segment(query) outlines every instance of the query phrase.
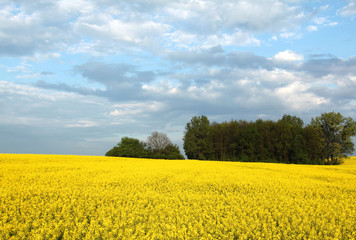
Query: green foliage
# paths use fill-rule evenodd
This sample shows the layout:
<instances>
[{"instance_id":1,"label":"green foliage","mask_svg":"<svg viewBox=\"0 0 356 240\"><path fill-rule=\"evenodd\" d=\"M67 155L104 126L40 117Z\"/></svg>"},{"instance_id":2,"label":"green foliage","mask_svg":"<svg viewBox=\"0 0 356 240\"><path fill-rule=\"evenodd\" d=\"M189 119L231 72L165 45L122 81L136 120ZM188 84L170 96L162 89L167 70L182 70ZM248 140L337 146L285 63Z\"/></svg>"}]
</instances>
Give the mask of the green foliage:
<instances>
[{"instance_id":1,"label":"green foliage","mask_svg":"<svg viewBox=\"0 0 356 240\"><path fill-rule=\"evenodd\" d=\"M180 152L178 145L169 144L161 151L149 151L148 156L150 157L148 158L159 159L184 159L184 157Z\"/></svg>"},{"instance_id":2,"label":"green foliage","mask_svg":"<svg viewBox=\"0 0 356 240\"><path fill-rule=\"evenodd\" d=\"M293 116L285 114L282 118L281 121L286 122L286 123L298 128L302 128L304 124L303 120L295 116Z\"/></svg>"},{"instance_id":3,"label":"green foliage","mask_svg":"<svg viewBox=\"0 0 356 240\"><path fill-rule=\"evenodd\" d=\"M184 156L180 152L178 145L173 145L169 139L165 134L154 132L148 139L147 143L139 141L138 139L126 137L123 137L120 142L105 154L106 156L121 157L149 158L158 159L184 159Z\"/></svg>"},{"instance_id":4,"label":"green foliage","mask_svg":"<svg viewBox=\"0 0 356 240\"><path fill-rule=\"evenodd\" d=\"M306 164L309 162L308 155L306 148L305 140L304 139L302 135L299 134L294 137L293 142L291 148L291 153L290 157L291 163L302 164Z\"/></svg>"},{"instance_id":5,"label":"green foliage","mask_svg":"<svg viewBox=\"0 0 356 240\"><path fill-rule=\"evenodd\" d=\"M184 143L183 147L188 158L191 159L200 159L202 160L209 159L211 151L210 140L210 122L206 116L199 116L201 117L194 116L191 120L186 126L184 136Z\"/></svg>"},{"instance_id":6,"label":"green foliage","mask_svg":"<svg viewBox=\"0 0 356 240\"><path fill-rule=\"evenodd\" d=\"M352 118L343 118L340 113L325 113L313 120L311 124L305 126L303 120L295 116L285 115L278 122L270 121L264 121L260 119L255 122L239 121L234 121L218 123L214 122L210 124L206 116L194 117L187 124L184 136L184 149L186 154L189 159L205 159L225 161L264 162L274 162L304 164L340 164L342 159L351 154L354 150L354 146L350 138L356 135L356 125Z\"/></svg>"},{"instance_id":7,"label":"green foliage","mask_svg":"<svg viewBox=\"0 0 356 240\"><path fill-rule=\"evenodd\" d=\"M105 154L106 156L125 157L146 157L147 153L145 149L146 144L142 142L135 138L123 137L119 143Z\"/></svg>"},{"instance_id":8,"label":"green foliage","mask_svg":"<svg viewBox=\"0 0 356 240\"><path fill-rule=\"evenodd\" d=\"M319 132L323 139L322 143L323 147L323 159L325 159L325 164L330 164L332 165L341 163L342 159L346 157L351 154L354 150L354 145L351 139L351 137L356 135L356 122L351 118L347 117L343 117L340 113L331 112L329 113L324 113L320 116L313 119L311 125L316 128Z\"/></svg>"}]
</instances>

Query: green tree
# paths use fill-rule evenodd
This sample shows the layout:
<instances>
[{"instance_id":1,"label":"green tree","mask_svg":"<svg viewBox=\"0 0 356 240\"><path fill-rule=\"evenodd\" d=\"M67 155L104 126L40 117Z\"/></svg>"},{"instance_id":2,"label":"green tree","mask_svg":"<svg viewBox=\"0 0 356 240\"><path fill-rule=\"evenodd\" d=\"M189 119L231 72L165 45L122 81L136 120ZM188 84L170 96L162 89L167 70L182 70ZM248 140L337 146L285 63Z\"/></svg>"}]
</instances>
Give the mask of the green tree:
<instances>
[{"instance_id":1,"label":"green tree","mask_svg":"<svg viewBox=\"0 0 356 240\"><path fill-rule=\"evenodd\" d=\"M292 144L294 139L293 132L293 125L292 125L288 122L281 120L280 120L276 123L275 132L275 143L274 141L275 149L275 153L277 161L280 162L289 163L291 154Z\"/></svg>"},{"instance_id":2,"label":"green tree","mask_svg":"<svg viewBox=\"0 0 356 240\"><path fill-rule=\"evenodd\" d=\"M284 114L281 120L282 121L287 123L293 126L300 128L302 128L304 124L303 120L298 117L285 114Z\"/></svg>"},{"instance_id":3,"label":"green tree","mask_svg":"<svg viewBox=\"0 0 356 240\"><path fill-rule=\"evenodd\" d=\"M119 143L105 154L106 156L125 157L139 157L137 158L147 157L147 153L145 149L146 145L145 143L138 140L138 139L126 137L123 137Z\"/></svg>"},{"instance_id":4,"label":"green tree","mask_svg":"<svg viewBox=\"0 0 356 240\"><path fill-rule=\"evenodd\" d=\"M305 140L304 139L302 135L298 134L294 137L291 150L290 162L292 163L301 164L305 164L309 163L308 154L306 148Z\"/></svg>"},{"instance_id":5,"label":"green tree","mask_svg":"<svg viewBox=\"0 0 356 240\"><path fill-rule=\"evenodd\" d=\"M166 146L163 152L163 159L185 159L183 155L181 153L178 145L176 145L170 144Z\"/></svg>"},{"instance_id":6,"label":"green tree","mask_svg":"<svg viewBox=\"0 0 356 240\"><path fill-rule=\"evenodd\" d=\"M273 135L274 131L273 130L276 123L275 122L270 120L264 121L262 119L258 119L256 122L259 134L259 138L257 139L256 144L258 154L257 158L262 161L271 162L276 162L275 158L273 140Z\"/></svg>"},{"instance_id":7,"label":"green tree","mask_svg":"<svg viewBox=\"0 0 356 240\"><path fill-rule=\"evenodd\" d=\"M189 159L198 159L202 160L209 159L211 153L210 144L211 143L210 138L210 122L206 116L202 115L203 116L194 116L191 120L186 126L183 139L184 143L183 146L185 153Z\"/></svg>"},{"instance_id":8,"label":"green tree","mask_svg":"<svg viewBox=\"0 0 356 240\"><path fill-rule=\"evenodd\" d=\"M322 155L323 149L323 139L321 133L316 128L311 125L307 125L303 130L302 134L305 141L305 145L308 156L309 161L307 162L310 164L324 164L324 160Z\"/></svg>"},{"instance_id":9,"label":"green tree","mask_svg":"<svg viewBox=\"0 0 356 240\"><path fill-rule=\"evenodd\" d=\"M168 135L161 133L155 132L148 138L147 143L139 141L138 139L126 137L123 137L120 142L105 154L106 156L123 157L148 158L161 159L184 159L184 156L180 152L178 145L174 145L167 136Z\"/></svg>"},{"instance_id":10,"label":"green tree","mask_svg":"<svg viewBox=\"0 0 356 240\"><path fill-rule=\"evenodd\" d=\"M344 117L339 113L331 112L329 113L324 113L312 120L311 125L317 129L320 133L322 137L322 144L323 148L322 157L325 161L325 164L338 164L342 163L342 159L350 155L354 150L354 145L350 137L356 136L356 122L352 118L348 117Z\"/></svg>"},{"instance_id":11,"label":"green tree","mask_svg":"<svg viewBox=\"0 0 356 240\"><path fill-rule=\"evenodd\" d=\"M249 122L243 121L239 121L240 128L238 133L238 137L237 148L239 153L239 157L240 161L249 161L251 162L258 161L257 156L257 151L258 147L256 145L257 140L259 139L259 135L258 131L257 124L253 122Z\"/></svg>"}]
</instances>

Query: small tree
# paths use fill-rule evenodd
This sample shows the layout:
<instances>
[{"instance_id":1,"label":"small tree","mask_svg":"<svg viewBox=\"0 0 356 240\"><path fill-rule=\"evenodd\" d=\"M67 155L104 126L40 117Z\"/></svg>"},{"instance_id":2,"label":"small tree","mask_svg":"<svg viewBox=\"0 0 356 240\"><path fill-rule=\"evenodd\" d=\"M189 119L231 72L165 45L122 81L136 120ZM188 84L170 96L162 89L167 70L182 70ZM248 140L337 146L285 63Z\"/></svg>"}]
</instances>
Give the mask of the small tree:
<instances>
[{"instance_id":1,"label":"small tree","mask_svg":"<svg viewBox=\"0 0 356 240\"><path fill-rule=\"evenodd\" d=\"M138 139L126 137L123 137L120 142L105 154L106 156L123 157L147 158L162 159L184 159L184 156L180 152L178 145L173 145L167 135L162 133L155 132L148 138L147 143L139 141Z\"/></svg>"},{"instance_id":2,"label":"small tree","mask_svg":"<svg viewBox=\"0 0 356 240\"><path fill-rule=\"evenodd\" d=\"M348 117L344 117L339 113L332 112L328 113L324 113L319 117L312 119L311 125L319 131L322 136L323 142L323 154L322 158L325 159L325 164L338 164L342 163L342 158L346 157L353 153L354 149L354 145L350 137L356 136L356 122L352 118Z\"/></svg>"},{"instance_id":3,"label":"small tree","mask_svg":"<svg viewBox=\"0 0 356 240\"><path fill-rule=\"evenodd\" d=\"M171 141L166 134L155 131L147 139L146 145L147 147L148 155L150 158L161 159L184 159L184 157L180 152L179 148L177 145L173 145Z\"/></svg>"},{"instance_id":4,"label":"small tree","mask_svg":"<svg viewBox=\"0 0 356 240\"><path fill-rule=\"evenodd\" d=\"M147 157L147 154L145 148L145 143L138 140L138 139L126 137L123 137L119 143L105 154L106 156L125 157L137 157L141 158L143 157Z\"/></svg>"},{"instance_id":5,"label":"small tree","mask_svg":"<svg viewBox=\"0 0 356 240\"><path fill-rule=\"evenodd\" d=\"M166 134L155 131L147 138L147 142L146 143L149 150L161 153L165 150L167 146L172 145L172 143Z\"/></svg>"}]
</instances>

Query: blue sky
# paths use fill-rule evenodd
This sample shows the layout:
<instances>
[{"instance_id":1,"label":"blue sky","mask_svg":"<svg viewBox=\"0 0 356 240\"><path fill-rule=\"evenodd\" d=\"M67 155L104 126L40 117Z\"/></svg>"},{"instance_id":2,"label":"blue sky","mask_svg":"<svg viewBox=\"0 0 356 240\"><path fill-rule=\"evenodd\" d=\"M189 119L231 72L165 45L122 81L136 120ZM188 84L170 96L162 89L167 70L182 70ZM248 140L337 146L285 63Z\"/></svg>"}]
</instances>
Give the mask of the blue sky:
<instances>
[{"instance_id":1,"label":"blue sky","mask_svg":"<svg viewBox=\"0 0 356 240\"><path fill-rule=\"evenodd\" d=\"M206 115L212 121L271 119L278 120L285 114L300 116L305 123L325 112L336 111L356 120L356 0L337 1L269 0L244 1L240 0L192 0L188 1L156 0L151 1L137 0L124 1L104 0L44 0L38 1L2 0L0 7L0 152L62 154L102 155L126 135L144 140L154 131L165 132L174 143L181 145L185 125L195 115Z\"/></svg>"}]
</instances>

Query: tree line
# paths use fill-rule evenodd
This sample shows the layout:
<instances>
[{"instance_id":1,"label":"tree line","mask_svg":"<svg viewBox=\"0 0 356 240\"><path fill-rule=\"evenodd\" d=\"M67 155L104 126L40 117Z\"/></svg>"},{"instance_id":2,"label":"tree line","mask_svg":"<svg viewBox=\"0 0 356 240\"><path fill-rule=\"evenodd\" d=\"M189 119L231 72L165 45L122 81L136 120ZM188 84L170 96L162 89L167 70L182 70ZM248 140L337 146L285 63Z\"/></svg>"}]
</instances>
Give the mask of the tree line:
<instances>
[{"instance_id":1,"label":"tree line","mask_svg":"<svg viewBox=\"0 0 356 240\"><path fill-rule=\"evenodd\" d=\"M354 150L354 145L350 137L356 136L356 123L352 118L344 117L339 113L331 112L321 114L321 116L312 119L310 124L304 125L303 120L295 116L285 115L279 121L263 120L261 119L249 122L242 120L237 121L233 120L220 123L214 122L211 123L206 116L195 116L187 123L184 134L184 142L183 147L188 159L254 162L270 162L304 164L338 164L342 163L342 159L352 154Z\"/></svg>"},{"instance_id":2,"label":"tree line","mask_svg":"<svg viewBox=\"0 0 356 240\"><path fill-rule=\"evenodd\" d=\"M174 145L165 133L154 132L148 137L146 142L141 141L135 138L123 137L119 143L111 149L105 154L106 156L123 157L148 158L157 159L184 159L184 156L180 152L178 145Z\"/></svg>"}]
</instances>

